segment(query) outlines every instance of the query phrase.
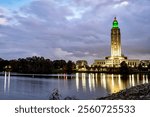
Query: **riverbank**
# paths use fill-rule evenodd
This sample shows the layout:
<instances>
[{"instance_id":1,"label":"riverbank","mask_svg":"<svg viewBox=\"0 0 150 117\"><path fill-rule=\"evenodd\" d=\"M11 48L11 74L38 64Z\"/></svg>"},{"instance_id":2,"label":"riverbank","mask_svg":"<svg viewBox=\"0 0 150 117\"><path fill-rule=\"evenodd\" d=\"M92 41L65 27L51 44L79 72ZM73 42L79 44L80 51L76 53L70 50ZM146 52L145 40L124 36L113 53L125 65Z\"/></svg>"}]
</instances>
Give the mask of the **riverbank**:
<instances>
[{"instance_id":1,"label":"riverbank","mask_svg":"<svg viewBox=\"0 0 150 117\"><path fill-rule=\"evenodd\" d=\"M150 83L145 83L147 84L143 84L128 88L118 92L119 93L115 93L105 97L99 98L96 99L101 100L150 100Z\"/></svg>"}]
</instances>

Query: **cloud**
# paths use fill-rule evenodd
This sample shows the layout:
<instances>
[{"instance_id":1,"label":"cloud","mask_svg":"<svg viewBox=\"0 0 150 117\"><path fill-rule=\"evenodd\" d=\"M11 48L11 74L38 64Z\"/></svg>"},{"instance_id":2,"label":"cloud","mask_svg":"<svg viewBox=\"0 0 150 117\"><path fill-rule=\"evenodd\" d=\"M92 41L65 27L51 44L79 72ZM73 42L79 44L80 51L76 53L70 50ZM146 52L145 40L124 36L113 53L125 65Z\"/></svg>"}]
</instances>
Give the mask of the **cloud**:
<instances>
[{"instance_id":1,"label":"cloud","mask_svg":"<svg viewBox=\"0 0 150 117\"><path fill-rule=\"evenodd\" d=\"M4 14L6 12L4 11L5 9L0 7L0 25L5 25L9 22L8 21Z\"/></svg>"},{"instance_id":2,"label":"cloud","mask_svg":"<svg viewBox=\"0 0 150 117\"><path fill-rule=\"evenodd\" d=\"M116 4L115 3L114 8L123 7L129 5L129 2L128 1L124 1L118 4Z\"/></svg>"},{"instance_id":3,"label":"cloud","mask_svg":"<svg viewBox=\"0 0 150 117\"><path fill-rule=\"evenodd\" d=\"M65 58L65 57L73 55L73 53L65 51L60 48L55 48L54 52L55 56L59 57L61 59Z\"/></svg>"},{"instance_id":4,"label":"cloud","mask_svg":"<svg viewBox=\"0 0 150 117\"><path fill-rule=\"evenodd\" d=\"M7 19L3 18L0 18L0 25L6 25L7 23Z\"/></svg>"}]
</instances>

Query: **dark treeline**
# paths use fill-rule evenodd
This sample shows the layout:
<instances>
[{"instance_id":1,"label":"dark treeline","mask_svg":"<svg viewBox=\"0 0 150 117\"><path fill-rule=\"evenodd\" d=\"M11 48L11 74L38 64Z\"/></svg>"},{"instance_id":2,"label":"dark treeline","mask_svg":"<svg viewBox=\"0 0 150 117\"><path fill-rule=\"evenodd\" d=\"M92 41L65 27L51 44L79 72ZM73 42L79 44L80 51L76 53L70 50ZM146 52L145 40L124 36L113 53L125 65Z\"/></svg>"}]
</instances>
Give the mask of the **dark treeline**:
<instances>
[{"instance_id":1,"label":"dark treeline","mask_svg":"<svg viewBox=\"0 0 150 117\"><path fill-rule=\"evenodd\" d=\"M133 67L129 67L125 61L123 61L120 65L120 71L118 72L125 74L131 73L135 73L139 72L137 73L142 72L150 72L149 69L150 71L150 64L146 65L144 64L146 63L140 63L137 68L136 66Z\"/></svg>"},{"instance_id":2,"label":"dark treeline","mask_svg":"<svg viewBox=\"0 0 150 117\"><path fill-rule=\"evenodd\" d=\"M43 57L42 57L32 56L34 57L20 58L17 60L5 60L1 58L0 59L0 71L4 71L5 70L5 66L11 66L11 70L12 72L23 73L39 74L43 74L58 73L71 73L73 72L75 67L75 63L71 61L70 60L66 62L65 60L57 60L51 61L50 59L46 59Z\"/></svg>"}]
</instances>

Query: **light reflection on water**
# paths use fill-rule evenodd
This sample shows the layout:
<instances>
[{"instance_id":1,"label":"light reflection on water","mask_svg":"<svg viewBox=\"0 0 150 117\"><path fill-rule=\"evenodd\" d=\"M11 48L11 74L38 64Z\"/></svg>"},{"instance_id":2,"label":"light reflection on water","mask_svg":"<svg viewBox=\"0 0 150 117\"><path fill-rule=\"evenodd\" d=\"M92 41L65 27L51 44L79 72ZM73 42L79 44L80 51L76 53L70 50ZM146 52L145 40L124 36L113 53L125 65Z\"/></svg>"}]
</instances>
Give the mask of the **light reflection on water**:
<instances>
[{"instance_id":1,"label":"light reflection on water","mask_svg":"<svg viewBox=\"0 0 150 117\"><path fill-rule=\"evenodd\" d=\"M89 87L90 92L91 91L95 91L96 88L100 86L101 87L102 87L107 90L108 93L114 93L129 87L135 86L141 84L148 83L150 82L150 78L149 78L148 74L136 74L126 75L114 74L96 73L89 73L87 78L86 76L86 78L88 81L85 85L85 80L86 73L76 73L76 82L77 80L76 85L78 90L79 88L79 82L83 82L82 85L83 83L82 87L87 88ZM84 86L87 85L86 87ZM84 79L83 77L84 75Z\"/></svg>"},{"instance_id":2,"label":"light reflection on water","mask_svg":"<svg viewBox=\"0 0 150 117\"><path fill-rule=\"evenodd\" d=\"M5 72L4 85L4 93L8 93L7 92L9 93L10 85L10 72Z\"/></svg>"},{"instance_id":3,"label":"light reflection on water","mask_svg":"<svg viewBox=\"0 0 150 117\"><path fill-rule=\"evenodd\" d=\"M138 74L126 75L114 74L94 73L77 73L73 75L60 74L56 74L51 77L47 79L43 78L22 77L11 76L10 78L10 72L6 73L5 71L5 76L0 76L0 99L48 99L50 93L53 89L57 88L60 92L62 96L63 97L70 96L74 96L78 98L79 99L94 99L97 97L102 97L108 95L108 94L117 92L123 89L145 83L149 83L150 81L150 75L146 74Z\"/></svg>"}]
</instances>

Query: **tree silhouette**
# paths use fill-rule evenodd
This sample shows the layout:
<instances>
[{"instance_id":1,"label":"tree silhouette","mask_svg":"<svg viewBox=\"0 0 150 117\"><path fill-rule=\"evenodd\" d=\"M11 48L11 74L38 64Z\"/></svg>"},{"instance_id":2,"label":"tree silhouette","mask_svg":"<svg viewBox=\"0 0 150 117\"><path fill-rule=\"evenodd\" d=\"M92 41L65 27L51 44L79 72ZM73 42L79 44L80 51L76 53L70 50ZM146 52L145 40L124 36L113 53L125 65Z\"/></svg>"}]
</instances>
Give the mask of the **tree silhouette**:
<instances>
[{"instance_id":1,"label":"tree silhouette","mask_svg":"<svg viewBox=\"0 0 150 117\"><path fill-rule=\"evenodd\" d=\"M120 68L120 73L125 74L129 73L129 69L127 64L124 60L122 63L121 61Z\"/></svg>"}]
</instances>

